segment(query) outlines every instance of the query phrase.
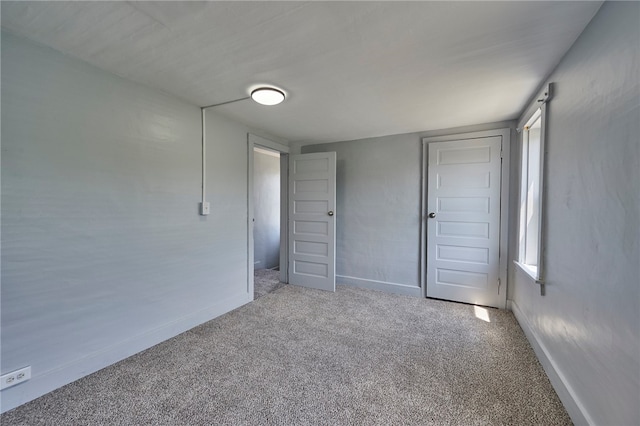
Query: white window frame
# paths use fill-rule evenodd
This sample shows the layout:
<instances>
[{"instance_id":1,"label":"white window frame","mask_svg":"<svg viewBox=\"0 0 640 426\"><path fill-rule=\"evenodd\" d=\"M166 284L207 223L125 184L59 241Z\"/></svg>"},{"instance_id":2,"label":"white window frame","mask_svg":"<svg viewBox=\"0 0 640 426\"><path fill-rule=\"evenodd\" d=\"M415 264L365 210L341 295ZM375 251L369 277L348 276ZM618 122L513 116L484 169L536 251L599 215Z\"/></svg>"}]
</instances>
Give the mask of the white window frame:
<instances>
[{"instance_id":1,"label":"white window frame","mask_svg":"<svg viewBox=\"0 0 640 426\"><path fill-rule=\"evenodd\" d=\"M551 84L548 84L534 100L531 105L522 116L518 124L517 129L520 134L521 148L520 195L517 258L514 262L519 268L533 279L536 283L541 285L541 292L544 294L544 223L544 204L545 196L544 183L546 130L547 124L547 104L551 96ZM531 259L531 253L526 253L527 239L527 202L530 172L529 167L529 129L539 118L541 122L539 148L539 169L537 174L538 186L537 208L535 212L538 218L537 241L537 253L535 253L535 262L527 262L525 256Z\"/></svg>"}]
</instances>

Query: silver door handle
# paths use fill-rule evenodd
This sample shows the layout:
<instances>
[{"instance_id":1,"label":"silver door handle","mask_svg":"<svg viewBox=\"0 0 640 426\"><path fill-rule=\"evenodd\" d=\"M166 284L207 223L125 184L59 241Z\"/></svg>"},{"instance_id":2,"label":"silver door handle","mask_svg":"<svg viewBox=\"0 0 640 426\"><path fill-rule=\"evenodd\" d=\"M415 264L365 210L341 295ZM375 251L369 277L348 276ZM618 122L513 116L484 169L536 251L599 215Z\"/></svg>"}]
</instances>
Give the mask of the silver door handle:
<instances>
[{"instance_id":1,"label":"silver door handle","mask_svg":"<svg viewBox=\"0 0 640 426\"><path fill-rule=\"evenodd\" d=\"M428 217L431 218L435 218L436 216L437 215L433 212L432 212L428 214Z\"/></svg>"},{"instance_id":2,"label":"silver door handle","mask_svg":"<svg viewBox=\"0 0 640 426\"><path fill-rule=\"evenodd\" d=\"M333 216L334 214L334 212L333 211L329 211L328 214L329 216Z\"/></svg>"}]
</instances>

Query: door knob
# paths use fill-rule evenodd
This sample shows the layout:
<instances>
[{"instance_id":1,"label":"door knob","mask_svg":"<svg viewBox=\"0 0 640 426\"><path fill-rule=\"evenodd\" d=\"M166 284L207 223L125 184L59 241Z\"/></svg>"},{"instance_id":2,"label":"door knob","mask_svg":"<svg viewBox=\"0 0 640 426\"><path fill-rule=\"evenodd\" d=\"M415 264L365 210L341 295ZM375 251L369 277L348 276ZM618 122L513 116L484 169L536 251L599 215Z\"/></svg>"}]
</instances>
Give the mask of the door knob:
<instances>
[{"instance_id":1,"label":"door knob","mask_svg":"<svg viewBox=\"0 0 640 426\"><path fill-rule=\"evenodd\" d=\"M431 218L435 218L436 216L437 215L433 212L432 212L428 214L428 217Z\"/></svg>"},{"instance_id":2,"label":"door knob","mask_svg":"<svg viewBox=\"0 0 640 426\"><path fill-rule=\"evenodd\" d=\"M328 214L329 216L333 216L334 214L334 212L333 211L329 211Z\"/></svg>"}]
</instances>

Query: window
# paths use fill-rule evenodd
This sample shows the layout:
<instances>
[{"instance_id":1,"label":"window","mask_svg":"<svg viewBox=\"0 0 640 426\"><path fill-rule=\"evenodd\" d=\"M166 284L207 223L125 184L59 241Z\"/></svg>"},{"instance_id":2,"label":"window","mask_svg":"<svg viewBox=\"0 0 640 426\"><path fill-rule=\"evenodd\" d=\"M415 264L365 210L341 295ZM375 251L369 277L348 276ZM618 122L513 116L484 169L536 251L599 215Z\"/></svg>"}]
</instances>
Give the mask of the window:
<instances>
[{"instance_id":1,"label":"window","mask_svg":"<svg viewBox=\"0 0 640 426\"><path fill-rule=\"evenodd\" d=\"M535 103L521 119L522 126L517 126L521 132L521 155L522 161L521 165L518 256L516 264L540 284L542 284L542 256L543 250L542 231L543 219L542 215L543 199L544 142L544 134L546 114L546 103L549 98L549 87L537 98Z\"/></svg>"}]
</instances>

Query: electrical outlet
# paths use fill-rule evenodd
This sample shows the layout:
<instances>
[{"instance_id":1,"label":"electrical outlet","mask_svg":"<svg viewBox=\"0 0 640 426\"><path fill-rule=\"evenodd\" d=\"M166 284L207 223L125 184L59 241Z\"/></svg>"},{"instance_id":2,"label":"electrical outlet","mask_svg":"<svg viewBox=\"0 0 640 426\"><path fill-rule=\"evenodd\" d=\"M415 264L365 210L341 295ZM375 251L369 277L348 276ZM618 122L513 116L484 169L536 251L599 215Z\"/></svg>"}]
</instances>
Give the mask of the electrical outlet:
<instances>
[{"instance_id":1,"label":"electrical outlet","mask_svg":"<svg viewBox=\"0 0 640 426\"><path fill-rule=\"evenodd\" d=\"M201 206L201 215L209 215L210 213L210 203L208 202L204 202L200 204Z\"/></svg>"},{"instance_id":2,"label":"electrical outlet","mask_svg":"<svg viewBox=\"0 0 640 426\"><path fill-rule=\"evenodd\" d=\"M32 367L28 366L0 376L0 389L4 389L25 382L31 378L31 368Z\"/></svg>"}]
</instances>

